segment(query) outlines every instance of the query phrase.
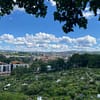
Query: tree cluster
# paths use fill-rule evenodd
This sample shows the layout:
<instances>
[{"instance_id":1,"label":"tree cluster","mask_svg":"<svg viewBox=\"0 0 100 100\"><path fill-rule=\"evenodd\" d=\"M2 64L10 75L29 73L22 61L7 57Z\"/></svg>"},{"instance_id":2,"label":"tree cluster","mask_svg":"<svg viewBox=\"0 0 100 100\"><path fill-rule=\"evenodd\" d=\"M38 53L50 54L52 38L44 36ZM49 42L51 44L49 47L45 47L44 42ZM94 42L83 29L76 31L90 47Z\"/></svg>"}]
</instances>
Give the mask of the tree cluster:
<instances>
[{"instance_id":1,"label":"tree cluster","mask_svg":"<svg viewBox=\"0 0 100 100\"><path fill-rule=\"evenodd\" d=\"M2 54L0 54L0 61L6 63L10 63L12 61L19 61L27 63L29 63L30 60L31 62L31 58L29 57L10 57L8 58Z\"/></svg>"},{"instance_id":2,"label":"tree cluster","mask_svg":"<svg viewBox=\"0 0 100 100\"><path fill-rule=\"evenodd\" d=\"M82 55L78 54L75 54L71 57L70 57L67 63L67 65L70 69L71 67L74 68L85 67L96 68L100 68L100 55L94 54L80 54Z\"/></svg>"},{"instance_id":3,"label":"tree cluster","mask_svg":"<svg viewBox=\"0 0 100 100\"><path fill-rule=\"evenodd\" d=\"M46 72L57 71L64 70L66 68L66 64L64 60L64 59L59 58L54 60L49 60L48 62L44 62L40 60L34 61L32 64L30 68L31 71L36 72Z\"/></svg>"},{"instance_id":4,"label":"tree cluster","mask_svg":"<svg viewBox=\"0 0 100 100\"><path fill-rule=\"evenodd\" d=\"M97 79L98 78L100 79L100 69L98 68L93 69L91 68L76 68L78 69L73 69L61 71L48 73L29 73L22 75L18 76L20 77L10 76L4 77L0 77L0 100L37 100L37 97L41 96L43 100L91 100L93 97L93 100L98 100L100 99L96 96L100 93L100 86L99 82L100 80ZM4 89L9 83L11 85L5 89ZM27 98L28 97L30 98Z\"/></svg>"},{"instance_id":5,"label":"tree cluster","mask_svg":"<svg viewBox=\"0 0 100 100\"><path fill-rule=\"evenodd\" d=\"M70 58L69 56L67 63L64 59L60 58L57 58L59 59L49 61L46 63L42 62L44 61L39 61L35 62L37 61L33 62L33 63L31 67L32 70L33 68L33 71L37 71L38 67L39 69L39 71L42 72L48 72L48 70L47 66L50 65L51 66L51 70L49 71L60 71L69 69L74 68L86 67L93 68L100 68L100 55L98 54L73 54Z\"/></svg>"},{"instance_id":6,"label":"tree cluster","mask_svg":"<svg viewBox=\"0 0 100 100\"><path fill-rule=\"evenodd\" d=\"M100 68L100 55L96 54L75 54L70 57L69 58L67 62L65 60L61 58L55 59L56 60L51 60L47 62L43 62L42 60L33 61L32 66L31 64L30 68L19 67L13 70L11 74L14 75L18 76L28 73L42 73L53 72L66 70L74 68L83 68L81 67L86 68L86 67L91 68Z\"/></svg>"}]
</instances>

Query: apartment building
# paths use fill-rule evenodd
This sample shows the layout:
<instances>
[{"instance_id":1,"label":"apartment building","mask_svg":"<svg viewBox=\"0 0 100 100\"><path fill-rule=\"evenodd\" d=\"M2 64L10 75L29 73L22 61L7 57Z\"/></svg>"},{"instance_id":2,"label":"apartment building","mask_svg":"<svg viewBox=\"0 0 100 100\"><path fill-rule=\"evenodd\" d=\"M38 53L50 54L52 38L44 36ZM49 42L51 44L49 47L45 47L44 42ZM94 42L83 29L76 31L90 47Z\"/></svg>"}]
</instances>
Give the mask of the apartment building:
<instances>
[{"instance_id":1,"label":"apartment building","mask_svg":"<svg viewBox=\"0 0 100 100\"><path fill-rule=\"evenodd\" d=\"M26 64L22 62L17 61L13 61L9 64L5 64L7 63L0 62L0 75L9 75L13 69L17 68L18 67L25 67L29 68L29 64Z\"/></svg>"}]
</instances>

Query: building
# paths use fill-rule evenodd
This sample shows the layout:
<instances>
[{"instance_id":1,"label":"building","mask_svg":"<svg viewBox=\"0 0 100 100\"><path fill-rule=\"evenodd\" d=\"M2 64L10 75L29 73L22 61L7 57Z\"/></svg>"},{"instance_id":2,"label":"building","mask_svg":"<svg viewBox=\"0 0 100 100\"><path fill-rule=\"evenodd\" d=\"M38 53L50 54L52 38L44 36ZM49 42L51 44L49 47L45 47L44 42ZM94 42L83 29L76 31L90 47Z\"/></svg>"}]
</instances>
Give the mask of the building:
<instances>
[{"instance_id":1,"label":"building","mask_svg":"<svg viewBox=\"0 0 100 100\"><path fill-rule=\"evenodd\" d=\"M11 65L11 69L13 69L17 67L24 67L29 68L29 64L24 63L19 61L12 61L10 65Z\"/></svg>"},{"instance_id":2,"label":"building","mask_svg":"<svg viewBox=\"0 0 100 100\"><path fill-rule=\"evenodd\" d=\"M24 67L29 68L29 64L26 64L22 62L17 61L13 61L9 64L5 64L7 63L0 62L0 75L9 75L13 69L17 68L18 67Z\"/></svg>"},{"instance_id":3,"label":"building","mask_svg":"<svg viewBox=\"0 0 100 100\"><path fill-rule=\"evenodd\" d=\"M7 63L0 62L0 75L9 74L11 73L11 65L9 64L5 64Z\"/></svg>"}]
</instances>

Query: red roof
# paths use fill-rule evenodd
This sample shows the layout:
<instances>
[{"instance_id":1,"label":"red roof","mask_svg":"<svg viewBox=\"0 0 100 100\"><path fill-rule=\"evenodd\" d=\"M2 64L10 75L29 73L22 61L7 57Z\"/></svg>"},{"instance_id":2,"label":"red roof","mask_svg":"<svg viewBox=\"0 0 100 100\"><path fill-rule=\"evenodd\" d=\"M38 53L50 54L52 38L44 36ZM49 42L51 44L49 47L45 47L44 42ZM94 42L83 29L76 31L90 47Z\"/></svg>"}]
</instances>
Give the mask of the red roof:
<instances>
[{"instance_id":1,"label":"red roof","mask_svg":"<svg viewBox=\"0 0 100 100\"><path fill-rule=\"evenodd\" d=\"M23 64L23 62L19 61L12 61L11 64Z\"/></svg>"}]
</instances>

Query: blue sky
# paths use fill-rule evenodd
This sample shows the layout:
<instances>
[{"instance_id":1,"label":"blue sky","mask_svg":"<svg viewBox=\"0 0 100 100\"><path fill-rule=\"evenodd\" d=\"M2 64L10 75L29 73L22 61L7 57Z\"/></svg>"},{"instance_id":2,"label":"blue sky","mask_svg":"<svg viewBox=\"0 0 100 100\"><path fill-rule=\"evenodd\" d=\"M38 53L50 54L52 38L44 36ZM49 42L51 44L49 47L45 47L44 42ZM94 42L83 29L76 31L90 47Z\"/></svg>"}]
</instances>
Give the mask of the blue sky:
<instances>
[{"instance_id":1,"label":"blue sky","mask_svg":"<svg viewBox=\"0 0 100 100\"><path fill-rule=\"evenodd\" d=\"M100 51L100 22L96 19L98 19L97 17L93 18L93 13L88 11L88 7L86 10L86 12L84 12L84 16L88 18L88 27L85 31L85 29L80 29L77 27L74 28L74 32L69 32L71 33L65 34L62 30L62 25L58 22L53 20L53 12L55 9L55 3L51 1L51 5L49 2L48 4L49 8L48 9L48 13L46 17L44 18L36 18L33 16L26 13L25 12L23 8L21 9L20 9L16 6L14 11L13 11L11 15L7 16L1 17L0 22L0 49L3 50L10 50L29 51L62 51L77 50L96 51ZM100 11L98 11L98 14L100 14Z\"/></svg>"}]
</instances>

